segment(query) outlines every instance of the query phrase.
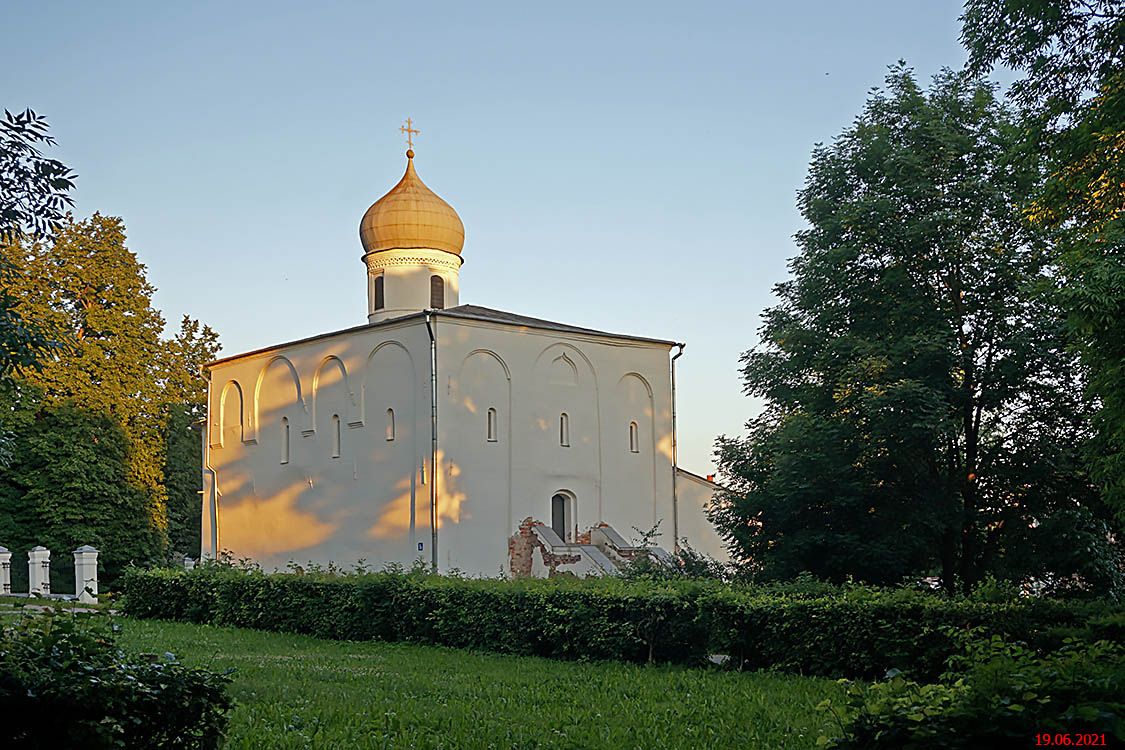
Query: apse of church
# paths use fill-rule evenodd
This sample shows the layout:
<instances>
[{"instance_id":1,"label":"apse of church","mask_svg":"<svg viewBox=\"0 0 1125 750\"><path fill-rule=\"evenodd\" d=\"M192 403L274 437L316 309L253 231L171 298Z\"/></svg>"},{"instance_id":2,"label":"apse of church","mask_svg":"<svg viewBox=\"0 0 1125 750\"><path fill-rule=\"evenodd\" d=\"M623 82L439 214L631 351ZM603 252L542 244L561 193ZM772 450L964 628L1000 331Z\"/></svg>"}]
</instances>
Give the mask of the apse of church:
<instances>
[{"instance_id":1,"label":"apse of church","mask_svg":"<svg viewBox=\"0 0 1125 750\"><path fill-rule=\"evenodd\" d=\"M689 530L693 547L721 557L724 550L704 514L715 486L674 466L671 355L675 342L596 331L459 302L464 226L456 212L421 181L410 148L403 178L365 213L359 225L368 296L367 324L209 362L209 421L204 454L203 547L206 556L251 557L266 569L310 562L348 567L362 559L371 567L416 561L473 574L609 573L631 552L625 537L659 523L665 547Z\"/></svg>"}]
</instances>

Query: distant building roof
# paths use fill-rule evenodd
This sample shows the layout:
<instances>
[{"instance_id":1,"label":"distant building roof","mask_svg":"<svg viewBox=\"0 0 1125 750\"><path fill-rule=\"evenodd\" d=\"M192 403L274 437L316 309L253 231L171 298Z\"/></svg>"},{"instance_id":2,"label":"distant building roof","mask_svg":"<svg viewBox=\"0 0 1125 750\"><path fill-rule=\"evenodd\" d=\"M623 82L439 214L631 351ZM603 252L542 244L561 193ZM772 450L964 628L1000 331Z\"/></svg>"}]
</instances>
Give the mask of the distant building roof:
<instances>
[{"instance_id":1,"label":"distant building roof","mask_svg":"<svg viewBox=\"0 0 1125 750\"><path fill-rule=\"evenodd\" d=\"M697 481L708 484L718 489L728 490L730 489L718 483L712 479L713 475L706 477L700 475L685 469L683 467L677 466L676 470L679 473Z\"/></svg>"}]
</instances>

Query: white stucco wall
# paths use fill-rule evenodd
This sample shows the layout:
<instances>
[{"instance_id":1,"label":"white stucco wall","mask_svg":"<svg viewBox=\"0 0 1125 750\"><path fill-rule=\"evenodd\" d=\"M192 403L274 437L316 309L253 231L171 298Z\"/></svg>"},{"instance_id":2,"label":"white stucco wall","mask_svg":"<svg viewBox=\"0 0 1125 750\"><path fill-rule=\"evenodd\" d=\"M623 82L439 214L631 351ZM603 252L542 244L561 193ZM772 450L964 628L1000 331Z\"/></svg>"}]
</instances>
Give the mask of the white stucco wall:
<instances>
[{"instance_id":1,"label":"white stucco wall","mask_svg":"<svg viewBox=\"0 0 1125 750\"><path fill-rule=\"evenodd\" d=\"M209 522L212 496L217 507L217 551L228 550L236 557L250 557L266 567L281 567L290 561L351 564L358 560L410 562L418 555L429 556L428 494L420 484L420 470L429 445L429 341L424 325L416 321L358 329L237 358L211 366L208 441L205 459L204 554L216 554ZM387 440L387 409L394 410L394 440ZM216 473L212 495L207 468ZM286 422L289 436L288 462L285 453ZM336 420L339 424L339 456L336 452ZM424 541L425 550L419 554L416 542Z\"/></svg>"},{"instance_id":2,"label":"white stucco wall","mask_svg":"<svg viewBox=\"0 0 1125 750\"><path fill-rule=\"evenodd\" d=\"M526 516L551 523L551 498L559 492L573 499L567 537L605 521L630 538L634 526L646 530L659 521L669 548L671 544L671 405L668 345L517 327L479 321L438 317L437 324L439 387L439 440L449 492L442 495L456 506L456 523L440 526L440 566L493 574L507 566L507 540ZM500 431L495 443L487 439L487 410L496 409ZM638 423L638 451L630 451L629 424ZM561 445L560 419L567 414L569 445Z\"/></svg>"},{"instance_id":3,"label":"white stucco wall","mask_svg":"<svg viewBox=\"0 0 1125 750\"><path fill-rule=\"evenodd\" d=\"M691 546L697 551L722 562L730 562L731 558L725 544L707 517L707 510L711 505L714 493L721 488L704 478L681 469L677 474L678 521L681 538L686 538Z\"/></svg>"},{"instance_id":4,"label":"white stucco wall","mask_svg":"<svg viewBox=\"0 0 1125 750\"><path fill-rule=\"evenodd\" d=\"M375 568L389 561L405 563L431 556L429 485L430 453L429 339L424 321L418 317L359 328L238 357L212 364L205 474L203 547L206 556L224 550L271 568L310 561L348 566L363 558ZM438 344L439 506L439 568L492 576L507 568L507 541L526 516L551 523L551 497L559 492L572 498L567 523L569 537L604 521L629 538L659 523L661 547L672 548L671 400L668 344L523 327L438 314L433 320ZM718 556L722 548L702 513L704 490L681 478L680 537L687 536L699 550ZM560 438L560 416L567 414L567 446ZM489 440L488 410L495 410L495 432ZM393 435L388 425L388 408L394 413ZM213 541L211 517L216 519L217 547ZM630 441L630 423L636 423L636 440Z\"/></svg>"}]
</instances>

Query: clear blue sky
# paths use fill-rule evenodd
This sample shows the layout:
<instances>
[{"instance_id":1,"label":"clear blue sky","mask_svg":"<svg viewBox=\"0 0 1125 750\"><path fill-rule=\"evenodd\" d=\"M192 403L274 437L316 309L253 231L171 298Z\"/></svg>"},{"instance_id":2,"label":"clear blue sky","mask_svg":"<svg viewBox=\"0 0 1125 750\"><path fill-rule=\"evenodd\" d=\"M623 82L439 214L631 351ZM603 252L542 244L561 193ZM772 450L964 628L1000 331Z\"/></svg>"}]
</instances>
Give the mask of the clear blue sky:
<instances>
[{"instance_id":1,"label":"clear blue sky","mask_svg":"<svg viewBox=\"0 0 1125 750\"><path fill-rule=\"evenodd\" d=\"M689 345L680 363L681 464L708 473L716 434L738 434L759 406L742 394L737 357L756 343L759 319L796 248L791 237L803 224L794 204L814 142L831 140L853 119L890 64L904 58L923 78L966 59L958 43L960 3L940 0L725 3L134 2L5 2L3 11L5 65L0 68L0 104L11 110L31 107L48 116L60 146L54 153L79 173L76 212L120 215L157 291L156 304L174 326L184 312L218 329L227 354L362 323L367 309L357 225L366 207L398 180L404 166L400 122L411 115L419 128L416 164L423 179L457 209L466 227L461 301L596 328L685 341Z\"/></svg>"}]
</instances>

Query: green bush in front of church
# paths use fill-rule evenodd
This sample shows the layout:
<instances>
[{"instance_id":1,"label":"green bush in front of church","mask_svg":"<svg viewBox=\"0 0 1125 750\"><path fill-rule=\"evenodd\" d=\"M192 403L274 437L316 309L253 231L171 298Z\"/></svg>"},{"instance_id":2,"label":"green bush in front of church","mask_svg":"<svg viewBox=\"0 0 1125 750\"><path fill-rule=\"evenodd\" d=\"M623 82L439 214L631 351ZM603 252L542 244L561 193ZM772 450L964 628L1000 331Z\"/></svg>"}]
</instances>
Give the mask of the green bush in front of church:
<instances>
[{"instance_id":1,"label":"green bush in front of church","mask_svg":"<svg viewBox=\"0 0 1125 750\"><path fill-rule=\"evenodd\" d=\"M228 676L182 665L172 654L149 658L128 656L115 645L112 633L103 621L56 615L22 617L0 629L0 701L5 719L0 722L0 746L17 750L68 748L164 748L178 750L211 750L221 744L231 703L227 692Z\"/></svg>"},{"instance_id":2,"label":"green bush in front of church","mask_svg":"<svg viewBox=\"0 0 1125 750\"><path fill-rule=\"evenodd\" d=\"M1022 644L967 635L964 653L950 658L950 668L937 684L920 684L896 673L873 685L850 683L843 701L825 700L820 708L836 716L841 726L836 737L823 736L820 745L839 750L898 750L914 748L1008 748L1067 745L1112 746L1125 739L1125 647L1104 639L1090 644L1069 640L1050 653L1040 655Z\"/></svg>"},{"instance_id":3,"label":"green bush in front of church","mask_svg":"<svg viewBox=\"0 0 1125 750\"><path fill-rule=\"evenodd\" d=\"M562 659L704 664L712 654L728 655L730 664L746 669L771 669L826 677L877 678L896 668L917 679L934 679L959 647L954 633L972 628L1026 643L1045 654L1069 637L1093 641L1111 631L1122 609L1110 603L1021 598L990 601L969 597L951 598L905 589L891 590L857 586L799 589L731 586L709 581L653 581L553 579L496 580L459 578L390 572L348 575L313 573L266 573L211 564L192 570L129 570L124 577L122 606L127 615L305 634L331 639L402 641Z\"/></svg>"}]
</instances>

